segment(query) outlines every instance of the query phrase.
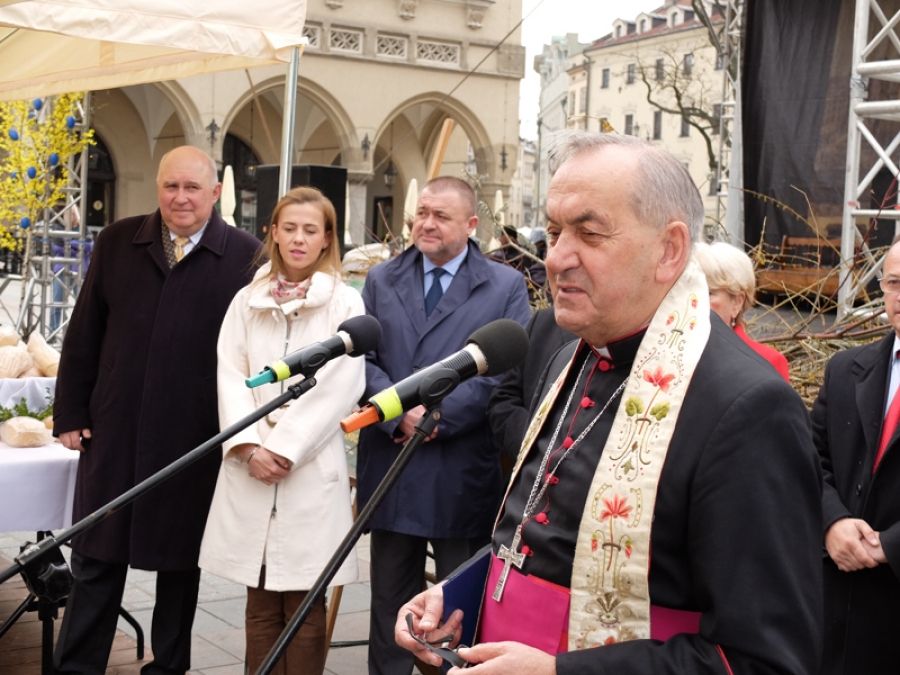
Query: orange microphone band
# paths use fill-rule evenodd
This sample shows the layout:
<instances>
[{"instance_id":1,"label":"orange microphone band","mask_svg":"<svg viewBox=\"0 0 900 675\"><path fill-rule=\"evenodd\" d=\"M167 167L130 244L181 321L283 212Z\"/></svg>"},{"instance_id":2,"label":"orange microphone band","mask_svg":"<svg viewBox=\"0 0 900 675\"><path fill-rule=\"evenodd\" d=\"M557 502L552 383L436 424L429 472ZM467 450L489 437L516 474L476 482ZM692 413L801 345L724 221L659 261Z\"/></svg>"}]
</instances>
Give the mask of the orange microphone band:
<instances>
[{"instance_id":1,"label":"orange microphone band","mask_svg":"<svg viewBox=\"0 0 900 675\"><path fill-rule=\"evenodd\" d=\"M370 404L367 405L343 419L340 423L341 429L346 433L350 433L370 425L381 421L378 409Z\"/></svg>"}]
</instances>

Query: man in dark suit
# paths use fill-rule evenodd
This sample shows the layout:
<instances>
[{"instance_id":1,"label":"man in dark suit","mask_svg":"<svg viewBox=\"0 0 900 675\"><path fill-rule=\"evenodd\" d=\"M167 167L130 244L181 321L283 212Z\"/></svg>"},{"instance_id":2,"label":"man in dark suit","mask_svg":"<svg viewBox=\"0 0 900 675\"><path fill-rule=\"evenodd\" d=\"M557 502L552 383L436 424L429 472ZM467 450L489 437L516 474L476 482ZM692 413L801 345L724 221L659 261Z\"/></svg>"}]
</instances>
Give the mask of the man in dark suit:
<instances>
[{"instance_id":1,"label":"man in dark suit","mask_svg":"<svg viewBox=\"0 0 900 675\"><path fill-rule=\"evenodd\" d=\"M259 242L252 236L226 224L213 208L221 190L214 161L200 149L184 146L168 152L161 160L157 180L159 208L154 214L123 219L103 229L97 240L87 277L78 298L63 345L54 409L54 432L66 447L82 451L75 490L74 519L81 519L217 434L216 343L222 319L235 293L250 281ZM143 675L184 674L190 667L191 630L199 589L198 551L222 456L214 451L73 540L74 587L69 597L55 655L56 673L104 674L114 636L128 566L157 571L156 600L150 634L154 660L142 668Z\"/></svg>"},{"instance_id":2,"label":"man in dark suit","mask_svg":"<svg viewBox=\"0 0 900 675\"><path fill-rule=\"evenodd\" d=\"M371 521L371 573L372 603L370 624L369 673L407 675L412 671L413 655L395 645L392 631L398 608L422 589L427 542L432 544L438 578L442 578L489 540L492 520L502 494L500 459L486 421L487 399L500 378L477 377L463 383L441 403L441 419L434 436L414 456ZM428 182L420 195L411 235L415 244L393 260L376 266L368 274L363 294L367 313L379 319L385 333L379 346L367 359L366 398L461 349L470 333L498 318L510 318L524 325L531 315L524 281L520 273L486 259L469 237L477 225L475 193L466 182L450 177L440 177ZM360 435L358 469L360 509L366 504L425 410L421 405L397 419L364 429Z\"/></svg>"},{"instance_id":3,"label":"man in dark suit","mask_svg":"<svg viewBox=\"0 0 900 675\"><path fill-rule=\"evenodd\" d=\"M515 462L528 426L532 402L543 373L550 359L563 345L576 339L574 334L560 327L556 322L553 307L548 307L535 312L526 328L529 339L529 349L525 360L516 368L508 372L492 393L488 406L488 417L496 442L501 446L504 456L504 465L507 472Z\"/></svg>"},{"instance_id":4,"label":"man in dark suit","mask_svg":"<svg viewBox=\"0 0 900 675\"><path fill-rule=\"evenodd\" d=\"M836 354L826 368L824 382L812 411L813 430L824 472L823 514L824 518L825 648L822 672L831 675L895 675L900 667L900 496L900 455L898 451L897 421L900 416L900 397L896 396L900 378L900 244L893 245L885 259L881 284L884 293L885 309L893 329L883 340Z\"/></svg>"},{"instance_id":5,"label":"man in dark suit","mask_svg":"<svg viewBox=\"0 0 900 675\"><path fill-rule=\"evenodd\" d=\"M494 532L489 574L480 616L480 644L458 653L479 672L645 675L752 673L808 675L818 670L821 646L820 469L803 403L789 385L709 309L709 288L690 252L705 219L702 200L685 167L667 151L632 137L572 130L559 133L550 150L551 183L548 194L548 273L554 278L556 322L582 338L559 352L549 365L532 409L533 416ZM412 632L432 640L457 630L465 617L457 608L442 626L443 592L438 585L401 608L396 625L396 641L435 665L441 660L412 638L405 616L412 613Z\"/></svg>"}]
</instances>

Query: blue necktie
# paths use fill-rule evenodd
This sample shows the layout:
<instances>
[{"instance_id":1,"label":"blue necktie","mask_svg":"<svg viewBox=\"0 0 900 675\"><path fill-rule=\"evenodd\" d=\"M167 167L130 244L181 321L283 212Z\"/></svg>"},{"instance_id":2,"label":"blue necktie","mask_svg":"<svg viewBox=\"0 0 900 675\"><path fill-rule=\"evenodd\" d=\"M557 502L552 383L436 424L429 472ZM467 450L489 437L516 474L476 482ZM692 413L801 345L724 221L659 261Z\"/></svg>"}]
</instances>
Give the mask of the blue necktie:
<instances>
[{"instance_id":1,"label":"blue necktie","mask_svg":"<svg viewBox=\"0 0 900 675\"><path fill-rule=\"evenodd\" d=\"M431 271L433 279L432 284L425 298L425 307L426 317L429 317L439 302L443 294L443 289L440 279L442 275L446 273L442 268L436 268Z\"/></svg>"}]
</instances>

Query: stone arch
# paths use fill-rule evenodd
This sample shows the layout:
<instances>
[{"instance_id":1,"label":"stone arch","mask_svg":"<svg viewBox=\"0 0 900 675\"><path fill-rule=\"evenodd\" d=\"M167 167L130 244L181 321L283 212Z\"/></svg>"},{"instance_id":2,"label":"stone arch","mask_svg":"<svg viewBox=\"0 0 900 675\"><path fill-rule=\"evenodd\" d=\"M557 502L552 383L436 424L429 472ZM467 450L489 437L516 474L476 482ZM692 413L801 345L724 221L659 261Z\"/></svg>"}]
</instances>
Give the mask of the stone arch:
<instances>
[{"instance_id":1,"label":"stone arch","mask_svg":"<svg viewBox=\"0 0 900 675\"><path fill-rule=\"evenodd\" d=\"M347 156L349 151L359 148L359 141L354 124L343 106L333 95L320 85L301 76L298 80L298 91L308 98L321 109L333 127L340 143L342 156ZM230 128L235 119L253 98L253 92L249 87L236 99L234 104L226 115L222 126L226 130ZM285 78L281 76L254 82L254 87L258 96L273 90L284 90ZM277 131L280 137L281 123Z\"/></svg>"},{"instance_id":2,"label":"stone arch","mask_svg":"<svg viewBox=\"0 0 900 675\"><path fill-rule=\"evenodd\" d=\"M204 132L201 115L193 99L177 81L163 81L150 84L155 86L169 101L175 109L186 139L202 136Z\"/></svg>"},{"instance_id":3,"label":"stone arch","mask_svg":"<svg viewBox=\"0 0 900 675\"><path fill-rule=\"evenodd\" d=\"M426 124L428 128L423 136L422 152L424 157L430 157L437 141L444 118L451 117L465 133L472 145L479 174L489 174L493 176L496 162L494 149L489 134L477 115L467 106L458 100L438 92L424 92L402 102L388 114L378 131L378 138L389 125L391 121L405 110L419 104L433 105L440 114L432 116Z\"/></svg>"}]
</instances>

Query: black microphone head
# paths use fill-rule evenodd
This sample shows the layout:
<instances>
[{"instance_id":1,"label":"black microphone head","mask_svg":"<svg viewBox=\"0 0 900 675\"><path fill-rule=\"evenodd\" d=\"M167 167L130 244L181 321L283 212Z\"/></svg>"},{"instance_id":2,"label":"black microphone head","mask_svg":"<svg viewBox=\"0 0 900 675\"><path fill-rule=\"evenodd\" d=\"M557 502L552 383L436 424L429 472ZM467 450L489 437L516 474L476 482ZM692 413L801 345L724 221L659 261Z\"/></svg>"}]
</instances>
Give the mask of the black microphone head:
<instances>
[{"instance_id":1,"label":"black microphone head","mask_svg":"<svg viewBox=\"0 0 900 675\"><path fill-rule=\"evenodd\" d=\"M510 319L500 319L490 323L475 331L467 340L466 344L475 344L481 351L488 365L487 369L482 375L487 377L503 373L518 366L526 357L529 346L528 334L520 324Z\"/></svg>"},{"instance_id":2,"label":"black microphone head","mask_svg":"<svg viewBox=\"0 0 900 675\"><path fill-rule=\"evenodd\" d=\"M346 320L339 325L338 332L342 331L348 334L352 343L352 351L347 352L351 356L361 356L375 349L379 344L382 338L382 328L379 322L375 317L367 315L360 315Z\"/></svg>"}]
</instances>

